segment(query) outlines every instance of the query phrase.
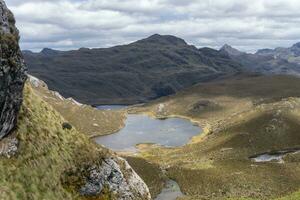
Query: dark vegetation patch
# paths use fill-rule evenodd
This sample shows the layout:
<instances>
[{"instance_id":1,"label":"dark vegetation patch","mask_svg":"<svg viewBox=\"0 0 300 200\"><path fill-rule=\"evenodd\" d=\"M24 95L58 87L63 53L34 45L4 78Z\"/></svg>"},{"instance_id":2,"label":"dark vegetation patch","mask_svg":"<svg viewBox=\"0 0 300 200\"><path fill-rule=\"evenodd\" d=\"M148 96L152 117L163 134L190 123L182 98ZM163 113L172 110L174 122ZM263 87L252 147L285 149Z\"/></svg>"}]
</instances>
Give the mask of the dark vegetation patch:
<instances>
[{"instance_id":1,"label":"dark vegetation patch","mask_svg":"<svg viewBox=\"0 0 300 200\"><path fill-rule=\"evenodd\" d=\"M171 36L154 35L146 39L135 42L131 44L104 49L83 49L63 52L49 49L44 49L41 53L24 52L25 60L29 67L29 73L45 81L52 90L59 91L64 97L73 97L83 103L92 105L109 104L131 104L143 102L156 98L172 94L182 89L200 82L208 81L225 75L232 74L242 71L242 66L233 61L219 52L211 49L210 51L199 50L195 47L187 44L182 39Z\"/></svg>"}]
</instances>

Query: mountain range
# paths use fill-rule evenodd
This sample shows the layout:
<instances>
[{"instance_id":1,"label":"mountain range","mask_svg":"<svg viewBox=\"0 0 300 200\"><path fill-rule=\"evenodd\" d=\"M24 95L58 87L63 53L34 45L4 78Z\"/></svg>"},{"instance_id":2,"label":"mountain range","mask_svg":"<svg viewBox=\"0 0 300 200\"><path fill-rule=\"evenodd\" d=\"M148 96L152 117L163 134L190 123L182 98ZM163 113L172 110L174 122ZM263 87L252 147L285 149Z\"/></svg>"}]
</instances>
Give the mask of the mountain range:
<instances>
[{"instance_id":1,"label":"mountain range","mask_svg":"<svg viewBox=\"0 0 300 200\"><path fill-rule=\"evenodd\" d=\"M29 73L45 81L48 85L50 89L60 92L64 97L73 97L78 101L83 103L92 105L109 104L133 104L146 102L150 100L175 93L198 83L205 82L241 73L282 74L300 74L300 44L296 44L290 48L262 49L253 54L242 52L226 44L219 50L208 48L196 48L195 46L187 44L183 39L169 35L162 35L156 34L147 38L125 45L117 46L109 48L81 48L77 50L65 51L60 51L47 48L38 53L35 53L27 50L22 52L29 69Z\"/></svg>"},{"instance_id":2,"label":"mountain range","mask_svg":"<svg viewBox=\"0 0 300 200\"><path fill-rule=\"evenodd\" d=\"M224 53L234 60L234 61L239 63L244 66L246 70L259 73L266 74L279 74L300 75L300 43L298 43L289 48L284 48L280 47L273 49L262 49L253 54L249 53L242 52L228 45L224 45L219 51Z\"/></svg>"},{"instance_id":3,"label":"mountain range","mask_svg":"<svg viewBox=\"0 0 300 200\"><path fill-rule=\"evenodd\" d=\"M131 104L143 102L174 93L197 83L219 78L225 75L237 73L243 70L241 65L219 51L207 48L201 49L197 49L195 46L189 45L182 39L172 36L164 36L156 34L145 39L126 45L109 48L102 48L94 49L82 48L78 50L68 51L58 51L50 49L44 49L39 53L35 53L28 51L23 51L24 57L29 68L29 73L45 81L51 90L59 91L64 97L72 97L83 103L92 105L107 104Z\"/></svg>"}]
</instances>

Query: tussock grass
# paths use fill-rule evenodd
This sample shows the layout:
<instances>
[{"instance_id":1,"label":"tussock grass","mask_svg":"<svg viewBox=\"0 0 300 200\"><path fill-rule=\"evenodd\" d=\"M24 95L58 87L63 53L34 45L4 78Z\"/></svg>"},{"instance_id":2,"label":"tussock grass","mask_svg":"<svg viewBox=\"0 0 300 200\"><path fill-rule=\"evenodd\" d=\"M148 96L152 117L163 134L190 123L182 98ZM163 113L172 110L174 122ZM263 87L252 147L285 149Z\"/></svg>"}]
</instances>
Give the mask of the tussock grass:
<instances>
[{"instance_id":1,"label":"tussock grass","mask_svg":"<svg viewBox=\"0 0 300 200\"><path fill-rule=\"evenodd\" d=\"M30 87L26 84L24 94L24 102L19 117L18 126L16 131L17 137L20 141L19 152L17 156L10 159L0 158L0 199L11 200L19 199L42 200L40 199L53 200L57 200L61 199L68 200L80 199L77 193L70 187L63 185L65 173L70 170L81 166L99 162L109 153L90 141L88 137L74 129L68 130L61 127L65 120L47 103L37 96Z\"/></svg>"},{"instance_id":2,"label":"tussock grass","mask_svg":"<svg viewBox=\"0 0 300 200\"><path fill-rule=\"evenodd\" d=\"M130 157L126 157L126 159L134 170L138 173L145 182L149 188L152 197L156 197L161 191L164 186L164 183L166 179L166 177L162 172L159 166L159 165L151 163L143 159L136 157L132 157L128 156Z\"/></svg>"},{"instance_id":3,"label":"tussock grass","mask_svg":"<svg viewBox=\"0 0 300 200\"><path fill-rule=\"evenodd\" d=\"M126 116L124 110L118 111L110 111L98 110L90 106L86 105L79 106L70 100L64 99L59 98L54 92L49 90L45 84L42 84L37 87L32 87L35 92L45 101L50 104L53 108L63 116L65 120L66 120L76 127L77 130L88 135L90 137L94 137L114 133L124 127L125 123Z\"/></svg>"},{"instance_id":4,"label":"tussock grass","mask_svg":"<svg viewBox=\"0 0 300 200\"><path fill-rule=\"evenodd\" d=\"M289 76L270 76L268 77L244 77L198 85L172 96L163 98L141 107L133 108L130 112L142 112L158 117L178 116L190 119L206 128L205 135L194 138L193 143L179 148L167 148L155 147L142 149L141 157L162 167L167 169L167 175L178 182L182 190L187 195L180 200L217 199L279 199L299 199L300 175L299 155L290 155L285 158L285 164L273 163L254 163L248 158L254 155L271 151L300 147L300 89L300 79Z\"/></svg>"}]
</instances>

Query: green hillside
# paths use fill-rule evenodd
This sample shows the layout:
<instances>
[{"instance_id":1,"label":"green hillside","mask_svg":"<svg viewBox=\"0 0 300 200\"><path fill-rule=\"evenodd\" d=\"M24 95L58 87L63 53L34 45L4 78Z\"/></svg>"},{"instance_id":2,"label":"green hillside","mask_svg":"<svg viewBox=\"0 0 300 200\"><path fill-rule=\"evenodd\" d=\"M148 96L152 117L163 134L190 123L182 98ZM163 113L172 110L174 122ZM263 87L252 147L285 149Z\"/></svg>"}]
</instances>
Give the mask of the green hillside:
<instances>
[{"instance_id":1,"label":"green hillside","mask_svg":"<svg viewBox=\"0 0 300 200\"><path fill-rule=\"evenodd\" d=\"M204 133L194 138L191 144L178 148L165 148L148 145L141 146L141 152L140 157L157 164L166 169L168 176L178 182L182 190L187 196L181 199L224 199L228 198L239 199L275 199L279 198L288 199L298 199L300 186L300 153L290 154L284 157L284 163L278 163L274 161L265 163L256 163L249 158L255 155L270 152L276 152L287 149L300 149L300 87L300 79L290 76L272 76L260 77L238 77L206 84L201 84L172 96L163 98L141 107L134 108L130 112L142 112L160 118L176 116L187 118L204 127Z\"/></svg>"}]
</instances>

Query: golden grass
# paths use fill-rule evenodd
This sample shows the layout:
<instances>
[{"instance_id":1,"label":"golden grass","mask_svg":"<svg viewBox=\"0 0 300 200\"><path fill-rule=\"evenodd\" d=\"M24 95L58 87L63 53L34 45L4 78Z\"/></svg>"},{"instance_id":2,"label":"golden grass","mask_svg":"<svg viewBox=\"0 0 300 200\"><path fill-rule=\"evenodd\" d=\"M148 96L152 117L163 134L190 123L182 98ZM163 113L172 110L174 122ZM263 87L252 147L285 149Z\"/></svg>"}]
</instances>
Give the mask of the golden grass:
<instances>
[{"instance_id":1,"label":"golden grass","mask_svg":"<svg viewBox=\"0 0 300 200\"><path fill-rule=\"evenodd\" d=\"M89 164L101 161L104 156L109 152L90 142L89 138L74 129L70 130L62 130L62 124L65 120L50 106L36 95L28 85L26 85L24 95L24 102L20 114L16 133L20 143L18 155L10 159L0 158L0 199L11 200L19 199L42 200L40 199L51 200L56 200L60 199L69 200L80 199L77 193L72 190L67 189L62 184L65 172L83 164L81 163Z\"/></svg>"},{"instance_id":2,"label":"golden grass","mask_svg":"<svg viewBox=\"0 0 300 200\"><path fill-rule=\"evenodd\" d=\"M153 146L141 149L140 157L168 169L168 176L178 182L182 190L187 196L181 199L260 199L275 199L283 197L283 199L295 199L299 198L300 174L299 155L287 156L284 164L272 163L254 163L250 161L249 156L274 150L279 150L287 148L300 147L300 98L300 79L288 76L271 76L267 77L236 78L196 86L172 96L160 99L140 107L132 108L129 112L138 113L146 113L159 118L178 116L190 119L205 128L205 134L194 138L191 144L178 148L163 148Z\"/></svg>"},{"instance_id":3,"label":"golden grass","mask_svg":"<svg viewBox=\"0 0 300 200\"><path fill-rule=\"evenodd\" d=\"M79 106L71 101L66 99L62 99L57 96L54 92L49 90L45 84L42 84L37 87L32 87L36 94L42 98L48 103L58 112L69 122L76 127L76 129L83 133L87 134L90 137L94 137L114 133L118 131L124 127L126 116L125 110L115 111L111 111L107 110L107 111L98 110L90 106L86 105Z\"/></svg>"},{"instance_id":4,"label":"golden grass","mask_svg":"<svg viewBox=\"0 0 300 200\"><path fill-rule=\"evenodd\" d=\"M126 159L134 170L138 173L145 182L149 188L152 197L156 197L161 191L164 186L164 183L166 179L166 177L162 172L159 166L159 165L154 164L147 161L143 159L137 157L127 156Z\"/></svg>"}]
</instances>

